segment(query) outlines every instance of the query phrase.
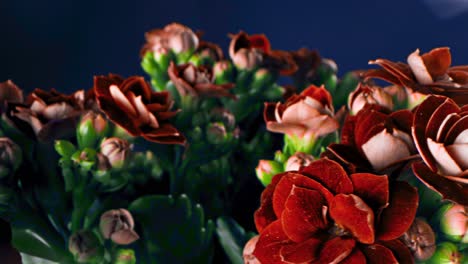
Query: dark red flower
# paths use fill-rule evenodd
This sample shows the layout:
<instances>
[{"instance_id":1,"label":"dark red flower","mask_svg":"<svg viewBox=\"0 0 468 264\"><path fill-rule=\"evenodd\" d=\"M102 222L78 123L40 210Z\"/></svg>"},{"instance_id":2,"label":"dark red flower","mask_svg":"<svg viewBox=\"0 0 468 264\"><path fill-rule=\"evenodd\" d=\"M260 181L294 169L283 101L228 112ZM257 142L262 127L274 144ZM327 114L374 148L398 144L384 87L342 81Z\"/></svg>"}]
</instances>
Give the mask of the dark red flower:
<instances>
[{"instance_id":1,"label":"dark red flower","mask_svg":"<svg viewBox=\"0 0 468 264\"><path fill-rule=\"evenodd\" d=\"M297 70L297 66L289 52L278 50L271 50L270 42L264 34L249 35L242 31L232 36L229 48L229 54L233 62L238 68L245 69L252 69L258 67L262 67L278 72L283 75L291 75Z\"/></svg>"},{"instance_id":2,"label":"dark red flower","mask_svg":"<svg viewBox=\"0 0 468 264\"><path fill-rule=\"evenodd\" d=\"M54 89L47 91L39 89L35 89L28 97L25 103L8 103L6 111L7 122L9 122L15 127L30 137L43 141L48 141L62 138L66 138L74 135L79 116L83 111L82 102L84 91L78 91L71 95L66 95L58 92Z\"/></svg>"},{"instance_id":3,"label":"dark red flower","mask_svg":"<svg viewBox=\"0 0 468 264\"><path fill-rule=\"evenodd\" d=\"M167 72L170 78L181 96L189 95L195 97L227 97L236 98L235 95L228 91L236 85L232 83L221 84L219 85L214 83L214 75L212 69L204 66L195 66L191 63L180 65L175 65L172 61Z\"/></svg>"},{"instance_id":4,"label":"dark red flower","mask_svg":"<svg viewBox=\"0 0 468 264\"><path fill-rule=\"evenodd\" d=\"M115 75L97 76L94 79L94 90L96 98L100 108L108 117L112 121L123 128L130 134L134 136L141 136L147 140L165 144L185 144L185 138L169 121L170 118L174 117L177 111L170 111L173 103L169 98L168 92L153 92L149 84L141 77L135 76L124 79Z\"/></svg>"},{"instance_id":5,"label":"dark red flower","mask_svg":"<svg viewBox=\"0 0 468 264\"><path fill-rule=\"evenodd\" d=\"M319 67L321 62L321 58L317 50L310 50L306 48L302 48L298 50L290 52L291 56L297 66L297 71L291 76L296 80L303 83L310 83L314 80L317 68Z\"/></svg>"},{"instance_id":6,"label":"dark red flower","mask_svg":"<svg viewBox=\"0 0 468 264\"><path fill-rule=\"evenodd\" d=\"M413 222L418 204L417 190L405 182L389 182L386 175L377 175L366 173L357 173L348 175L338 163L327 159L321 159L312 163L298 172L287 172L276 175L261 195L261 207L255 212L254 219L260 236L253 254L262 263L398 263L413 263L410 251L398 238L406 232Z\"/></svg>"},{"instance_id":7,"label":"dark red flower","mask_svg":"<svg viewBox=\"0 0 468 264\"><path fill-rule=\"evenodd\" d=\"M342 136L340 144L331 144L323 155L346 164L350 171L370 171L381 172L387 169L391 168L415 154L416 152L411 136L411 123L414 115L408 110L402 110L390 113L385 109L377 105L368 105L355 116L348 116L342 128Z\"/></svg>"},{"instance_id":8,"label":"dark red flower","mask_svg":"<svg viewBox=\"0 0 468 264\"><path fill-rule=\"evenodd\" d=\"M426 94L437 94L446 96L451 98L457 103L461 105L468 104L468 66L458 66L450 67L451 63L451 54L448 47L436 48L427 53L419 56L419 49L409 55L407 60L408 64L398 62L394 62L384 59L379 59L368 62L371 64L376 64L382 67L382 69L369 70L365 75L366 78L378 78L399 85L407 87L416 92L420 92Z\"/></svg>"},{"instance_id":9,"label":"dark red flower","mask_svg":"<svg viewBox=\"0 0 468 264\"><path fill-rule=\"evenodd\" d=\"M202 57L206 57L210 58L215 62L220 61L224 59L224 55L222 50L220 46L214 43L201 40L199 44L197 50L194 52Z\"/></svg>"},{"instance_id":10,"label":"dark red flower","mask_svg":"<svg viewBox=\"0 0 468 264\"><path fill-rule=\"evenodd\" d=\"M368 85L360 83L356 89L349 95L348 100L348 107L350 111L354 114L358 113L362 109L363 109L365 105L370 104L374 104L379 105L388 109L389 110L393 110L393 102L392 97L386 90L381 87Z\"/></svg>"},{"instance_id":11,"label":"dark red flower","mask_svg":"<svg viewBox=\"0 0 468 264\"><path fill-rule=\"evenodd\" d=\"M413 165L413 169L417 177L429 187L442 194L446 198L468 207L468 104L460 108L454 101L446 97L431 95L424 102L420 104L416 110L413 125L413 137L418 151L423 159L424 163L417 163Z\"/></svg>"}]
</instances>

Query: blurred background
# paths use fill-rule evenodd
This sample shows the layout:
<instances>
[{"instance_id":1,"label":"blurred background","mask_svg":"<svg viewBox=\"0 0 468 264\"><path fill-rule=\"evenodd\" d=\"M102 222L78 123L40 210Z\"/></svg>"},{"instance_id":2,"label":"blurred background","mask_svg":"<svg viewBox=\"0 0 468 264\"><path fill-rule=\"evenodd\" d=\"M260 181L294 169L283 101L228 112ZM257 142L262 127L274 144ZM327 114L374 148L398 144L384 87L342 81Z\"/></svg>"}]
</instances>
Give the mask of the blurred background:
<instances>
[{"instance_id":1,"label":"blurred background","mask_svg":"<svg viewBox=\"0 0 468 264\"><path fill-rule=\"evenodd\" d=\"M231 0L126 1L114 0L87 1L57 0L0 0L0 81L11 79L27 92L35 88L55 88L67 92L92 86L92 76L112 72L126 76L144 73L140 68L139 51L145 40L143 34L153 28L158 28L175 21L185 24L195 30L205 31L204 39L218 43L226 50L229 42L228 34L243 30L249 33L265 33L269 38L274 49L295 50L302 47L318 49L322 56L334 59L338 63L340 76L350 70L368 68L367 61L379 57L405 61L408 54L419 47L423 52L438 46L451 46L454 64L468 64L468 23L467 0L404 0L382 1L369 0L341 1L332 0L322 1L303 0L299 1L274 1Z\"/></svg>"}]
</instances>

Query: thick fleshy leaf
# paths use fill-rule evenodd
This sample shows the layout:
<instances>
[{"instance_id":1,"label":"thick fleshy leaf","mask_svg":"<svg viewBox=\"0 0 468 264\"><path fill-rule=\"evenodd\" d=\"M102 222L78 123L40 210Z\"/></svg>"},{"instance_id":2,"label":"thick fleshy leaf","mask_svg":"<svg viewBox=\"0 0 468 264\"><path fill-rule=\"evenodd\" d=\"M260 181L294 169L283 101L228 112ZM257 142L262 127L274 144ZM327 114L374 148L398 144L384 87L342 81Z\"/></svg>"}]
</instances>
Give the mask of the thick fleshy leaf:
<instances>
[{"instance_id":1,"label":"thick fleshy leaf","mask_svg":"<svg viewBox=\"0 0 468 264\"><path fill-rule=\"evenodd\" d=\"M444 199L450 200L460 204L464 206L468 206L468 185L448 179L439 174L435 173L422 162L412 164L413 171L418 178L428 187L437 192L441 194Z\"/></svg>"},{"instance_id":2,"label":"thick fleshy leaf","mask_svg":"<svg viewBox=\"0 0 468 264\"><path fill-rule=\"evenodd\" d=\"M336 162L328 159L320 159L313 162L309 165L300 170L300 172L318 181L335 194L342 193L348 194L353 192L353 188L352 183L343 167Z\"/></svg>"},{"instance_id":3,"label":"thick fleshy leaf","mask_svg":"<svg viewBox=\"0 0 468 264\"><path fill-rule=\"evenodd\" d=\"M289 240L285 233L283 232L281 220L277 220L268 226L261 232L255 249L253 253L258 260L262 263L276 263L280 264L285 263L282 259L280 253L281 247L288 245L293 244L293 242Z\"/></svg>"},{"instance_id":4,"label":"thick fleshy leaf","mask_svg":"<svg viewBox=\"0 0 468 264\"><path fill-rule=\"evenodd\" d=\"M273 208L275 213L278 218L280 218L284 209L286 201L290 194L293 186L305 188L318 191L323 197L328 202L324 205L328 205L333 199L333 194L320 183L312 179L300 174L290 172L283 176L276 186L273 195Z\"/></svg>"},{"instance_id":5,"label":"thick fleshy leaf","mask_svg":"<svg viewBox=\"0 0 468 264\"><path fill-rule=\"evenodd\" d=\"M370 245L361 247L361 249L366 257L368 263L390 264L397 264L399 263L392 251L384 246L377 244L374 244Z\"/></svg>"},{"instance_id":6,"label":"thick fleshy leaf","mask_svg":"<svg viewBox=\"0 0 468 264\"><path fill-rule=\"evenodd\" d=\"M359 197L353 194L348 195L344 194L338 194L334 199L330 207L330 215L335 222L335 224L349 232L360 242L366 244L372 244L375 238L374 221L374 214L371 208Z\"/></svg>"},{"instance_id":7,"label":"thick fleshy leaf","mask_svg":"<svg viewBox=\"0 0 468 264\"><path fill-rule=\"evenodd\" d=\"M418 194L417 189L405 182L394 182L390 187L390 197L389 206L383 210L379 217L377 224L377 239L386 241L396 239L409 229L415 217L418 204Z\"/></svg>"},{"instance_id":8,"label":"thick fleshy leaf","mask_svg":"<svg viewBox=\"0 0 468 264\"><path fill-rule=\"evenodd\" d=\"M281 218L283 229L287 236L293 241L297 243L305 241L319 231L325 229L327 226L326 212L327 213L326 201L319 191L293 186L291 192L286 201L284 210L283 210Z\"/></svg>"},{"instance_id":9,"label":"thick fleshy leaf","mask_svg":"<svg viewBox=\"0 0 468 264\"><path fill-rule=\"evenodd\" d=\"M357 242L352 238L336 237L332 239L327 241L323 246L320 252L319 263L339 263L351 254Z\"/></svg>"},{"instance_id":10,"label":"thick fleshy leaf","mask_svg":"<svg viewBox=\"0 0 468 264\"><path fill-rule=\"evenodd\" d=\"M282 246L279 252L282 260L288 263L309 263L317 258L317 252L322 242L320 239L315 238L311 238L300 243L295 244L297 243Z\"/></svg>"},{"instance_id":11,"label":"thick fleshy leaf","mask_svg":"<svg viewBox=\"0 0 468 264\"><path fill-rule=\"evenodd\" d=\"M365 264L367 263L365 255L363 254L361 250L360 250L356 247L351 253L350 255L343 260L340 264Z\"/></svg>"},{"instance_id":12,"label":"thick fleshy leaf","mask_svg":"<svg viewBox=\"0 0 468 264\"><path fill-rule=\"evenodd\" d=\"M380 244L391 250L396 258L399 262L400 263L406 263L410 264L414 263L414 258L411 252L407 246L404 243L397 239L393 240L387 241L380 241L379 244Z\"/></svg>"},{"instance_id":13,"label":"thick fleshy leaf","mask_svg":"<svg viewBox=\"0 0 468 264\"><path fill-rule=\"evenodd\" d=\"M350 175L354 188L354 193L365 201L375 212L379 209L383 208L387 206L389 201L389 183L387 175L378 175L367 173L357 173Z\"/></svg>"}]
</instances>

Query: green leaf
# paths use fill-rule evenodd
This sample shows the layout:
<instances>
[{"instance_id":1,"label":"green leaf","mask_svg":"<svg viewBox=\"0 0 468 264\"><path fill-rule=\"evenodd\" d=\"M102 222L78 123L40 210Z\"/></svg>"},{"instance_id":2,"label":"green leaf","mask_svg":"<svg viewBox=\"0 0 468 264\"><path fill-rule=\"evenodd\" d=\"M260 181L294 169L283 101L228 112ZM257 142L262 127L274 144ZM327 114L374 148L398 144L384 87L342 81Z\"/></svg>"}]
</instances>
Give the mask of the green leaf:
<instances>
[{"instance_id":1,"label":"green leaf","mask_svg":"<svg viewBox=\"0 0 468 264\"><path fill-rule=\"evenodd\" d=\"M61 156L69 159L73 154L76 150L76 148L70 141L64 140L59 140L55 141L55 149Z\"/></svg>"},{"instance_id":2,"label":"green leaf","mask_svg":"<svg viewBox=\"0 0 468 264\"><path fill-rule=\"evenodd\" d=\"M223 248L231 263L236 264L243 264L243 247L253 235L249 233L246 233L244 229L233 219L229 217L219 217L217 220L217 225L216 232L220 242Z\"/></svg>"},{"instance_id":3,"label":"green leaf","mask_svg":"<svg viewBox=\"0 0 468 264\"><path fill-rule=\"evenodd\" d=\"M55 262L41 258L36 257L23 253L21 253L21 259L23 264L58 264L58 262Z\"/></svg>"},{"instance_id":4,"label":"green leaf","mask_svg":"<svg viewBox=\"0 0 468 264\"><path fill-rule=\"evenodd\" d=\"M153 263L210 263L212 255L212 237L214 229L214 225L211 220L205 221L203 208L199 204L195 204L185 195L183 194L176 198L170 196L156 195L144 196L132 202L128 208L134 217L137 223L143 230L142 239L145 239L140 244L146 247L143 251L147 250L149 257ZM137 259L140 259L139 255L145 254L137 251Z\"/></svg>"}]
</instances>

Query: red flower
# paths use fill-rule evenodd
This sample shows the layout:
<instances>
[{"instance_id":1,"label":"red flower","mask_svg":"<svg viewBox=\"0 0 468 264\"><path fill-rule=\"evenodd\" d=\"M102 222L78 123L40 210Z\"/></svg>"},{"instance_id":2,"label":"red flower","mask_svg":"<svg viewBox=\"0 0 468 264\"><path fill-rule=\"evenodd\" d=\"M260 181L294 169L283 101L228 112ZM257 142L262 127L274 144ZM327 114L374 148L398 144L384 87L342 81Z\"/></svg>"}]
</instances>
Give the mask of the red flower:
<instances>
[{"instance_id":1,"label":"red flower","mask_svg":"<svg viewBox=\"0 0 468 264\"><path fill-rule=\"evenodd\" d=\"M387 90L377 86L371 86L364 84L360 83L356 89L349 95L348 100L348 107L353 114L356 114L368 104L372 104L379 105L388 109L389 110L393 110L393 102L392 97L387 91Z\"/></svg>"},{"instance_id":2,"label":"red flower","mask_svg":"<svg viewBox=\"0 0 468 264\"><path fill-rule=\"evenodd\" d=\"M185 137L168 121L178 112L170 110L173 103L169 99L169 94L166 92L153 92L147 82L145 82L143 77L134 76L124 79L119 76L110 74L109 76L98 76L94 78L94 92L100 108L108 117L112 121L123 128L130 134L134 136L141 136L150 141L166 144L185 144Z\"/></svg>"},{"instance_id":3,"label":"red flower","mask_svg":"<svg viewBox=\"0 0 468 264\"><path fill-rule=\"evenodd\" d=\"M412 263L413 259L409 250L398 238L406 232L413 222L418 204L417 190L404 182L389 183L387 175L382 176L366 173L358 173L347 175L344 169L336 162L326 159L319 159L298 172L287 172L276 175L261 195L261 205L254 215L256 227L260 234L254 253L255 257L262 263L398 263Z\"/></svg>"},{"instance_id":4,"label":"red flower","mask_svg":"<svg viewBox=\"0 0 468 264\"><path fill-rule=\"evenodd\" d=\"M142 57L148 52L159 52L162 50L171 50L176 53L180 53L189 51L193 51L198 48L199 43L199 39L197 35L189 28L181 24L176 23L172 23L167 25L162 29L154 29L146 33L145 32L146 43L141 50L140 54Z\"/></svg>"},{"instance_id":5,"label":"red flower","mask_svg":"<svg viewBox=\"0 0 468 264\"><path fill-rule=\"evenodd\" d=\"M402 110L391 113L387 113L385 109L376 105L368 105L355 116L348 116L342 129L342 133L341 144L331 144L323 155L330 158L341 162L347 165L351 171L359 170L362 171L381 171L391 168L415 154L416 150L413 144L410 131L413 114L407 110Z\"/></svg>"},{"instance_id":6,"label":"red flower","mask_svg":"<svg viewBox=\"0 0 468 264\"><path fill-rule=\"evenodd\" d=\"M264 34L248 35L244 31L232 36L229 48L229 54L234 64L241 69L252 69L258 67L264 67L274 71L278 71L283 75L291 75L297 70L297 66L289 52L278 50L271 50L270 42Z\"/></svg>"},{"instance_id":7,"label":"red flower","mask_svg":"<svg viewBox=\"0 0 468 264\"><path fill-rule=\"evenodd\" d=\"M195 66L190 63L176 66L172 61L168 70L169 77L176 87L179 94L183 96L188 95L196 97L228 97L235 98L235 96L228 91L235 86L233 83L222 84L220 85L214 84L214 75L212 69L204 66Z\"/></svg>"},{"instance_id":8,"label":"red flower","mask_svg":"<svg viewBox=\"0 0 468 264\"><path fill-rule=\"evenodd\" d=\"M416 110L413 125L413 136L416 146L424 161L425 165L422 163L417 163L412 166L416 176L429 187L440 193L447 199L454 201L468 207L468 104L461 108L452 100L446 97L433 95L428 97Z\"/></svg>"},{"instance_id":9,"label":"red flower","mask_svg":"<svg viewBox=\"0 0 468 264\"><path fill-rule=\"evenodd\" d=\"M379 78L395 84L407 87L416 92L420 92L426 94L436 94L448 96L461 105L468 104L468 66L458 66L450 67L451 63L451 55L448 47L436 48L427 53L420 55L418 50L409 55L407 60L408 64L397 62L397 63L384 59L378 59L368 63L380 65L383 69L377 69L368 71L365 75L366 78Z\"/></svg>"},{"instance_id":10,"label":"red flower","mask_svg":"<svg viewBox=\"0 0 468 264\"><path fill-rule=\"evenodd\" d=\"M280 103L265 103L264 118L268 130L274 132L282 133L300 138L308 139L312 139L335 131L339 126L338 122L333 118L334 111L330 94L324 87L318 87L311 85L299 95L292 95L284 104Z\"/></svg>"}]
</instances>

